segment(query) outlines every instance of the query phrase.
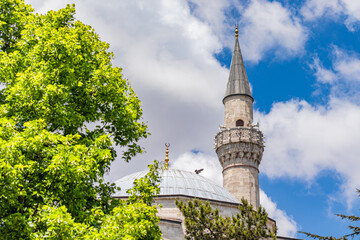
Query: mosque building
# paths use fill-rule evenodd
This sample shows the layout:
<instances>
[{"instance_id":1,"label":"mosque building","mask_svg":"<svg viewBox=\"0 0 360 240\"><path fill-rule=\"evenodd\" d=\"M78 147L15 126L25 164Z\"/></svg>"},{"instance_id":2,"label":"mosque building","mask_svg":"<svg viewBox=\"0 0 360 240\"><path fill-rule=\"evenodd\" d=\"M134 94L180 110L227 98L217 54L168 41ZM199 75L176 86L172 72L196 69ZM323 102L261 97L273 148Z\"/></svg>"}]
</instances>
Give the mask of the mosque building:
<instances>
[{"instance_id":1,"label":"mosque building","mask_svg":"<svg viewBox=\"0 0 360 240\"><path fill-rule=\"evenodd\" d=\"M232 57L229 76L225 95L223 99L224 109L224 125L215 136L215 149L222 167L223 181L222 187L212 181L200 175L199 171L191 172L168 167L168 145L166 150L165 169L161 174L160 193L155 199L155 204L161 204L162 208L158 209L158 215L160 218L160 228L163 234L163 239L179 240L183 240L185 232L184 218L174 202L177 200L186 201L196 199L208 201L213 209L217 208L222 216L230 216L239 212L238 207L242 198L246 199L250 203L257 209L260 205L259 192L259 165L262 159L264 148L264 137L257 124L253 123L253 100L240 48L238 38L238 30L236 26L235 35L235 44ZM115 193L113 197L118 198L125 198L129 195L125 192L132 187L134 180L145 176L148 171L142 171L123 177L114 183L119 187L121 187L121 191ZM276 227L276 222L269 218L268 223L269 227ZM278 237L278 239L292 239L290 238Z\"/></svg>"}]
</instances>

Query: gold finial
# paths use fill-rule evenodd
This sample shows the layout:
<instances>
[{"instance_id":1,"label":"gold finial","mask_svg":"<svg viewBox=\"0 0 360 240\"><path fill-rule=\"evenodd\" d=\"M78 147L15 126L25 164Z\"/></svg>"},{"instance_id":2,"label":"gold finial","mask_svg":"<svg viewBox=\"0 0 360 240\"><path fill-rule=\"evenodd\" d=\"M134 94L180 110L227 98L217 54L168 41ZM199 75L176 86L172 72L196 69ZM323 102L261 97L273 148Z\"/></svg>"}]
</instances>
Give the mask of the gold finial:
<instances>
[{"instance_id":1,"label":"gold finial","mask_svg":"<svg viewBox=\"0 0 360 240\"><path fill-rule=\"evenodd\" d=\"M235 33L235 37L238 38L238 26L236 25Z\"/></svg>"},{"instance_id":2,"label":"gold finial","mask_svg":"<svg viewBox=\"0 0 360 240\"><path fill-rule=\"evenodd\" d=\"M165 169L168 169L169 165L168 163L169 161L169 156L168 158L169 149L168 151L170 144L168 143L165 144L166 148L166 152L165 163Z\"/></svg>"}]
</instances>

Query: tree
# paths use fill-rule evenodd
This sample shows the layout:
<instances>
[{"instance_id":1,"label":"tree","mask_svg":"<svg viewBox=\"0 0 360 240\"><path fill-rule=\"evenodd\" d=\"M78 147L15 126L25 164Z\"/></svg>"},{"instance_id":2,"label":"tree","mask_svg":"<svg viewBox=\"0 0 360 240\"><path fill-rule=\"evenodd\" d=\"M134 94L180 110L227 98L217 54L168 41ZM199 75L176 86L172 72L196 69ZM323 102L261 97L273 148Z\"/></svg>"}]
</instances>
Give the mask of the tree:
<instances>
[{"instance_id":1,"label":"tree","mask_svg":"<svg viewBox=\"0 0 360 240\"><path fill-rule=\"evenodd\" d=\"M108 51L109 45L101 40L92 28L74 19L75 7L70 5L58 11L50 11L45 15L34 14L32 7L21 0L1 0L0 5L0 84L2 88L0 94L0 234L3 239L34 239L46 236L58 239L68 239L84 237L105 231L121 233L111 222L129 230L144 220L149 221L146 228L136 227L135 231L141 231L142 236L158 236L160 231L156 226L156 208L150 206L153 194L157 193L157 187L153 180L157 178L155 173L146 180L141 180L134 191L141 197L131 197L137 201L121 201L110 198L115 190L115 185L104 181L103 176L109 169L111 163L117 156L113 146L117 145L123 149L122 157L126 162L143 150L136 142L147 136L147 125L141 120L142 114L139 101L128 81L121 75L121 69L112 65L113 54ZM123 216L132 218L127 221L133 225L126 228ZM139 194L137 189L140 189L147 194Z\"/></svg>"},{"instance_id":2,"label":"tree","mask_svg":"<svg viewBox=\"0 0 360 240\"><path fill-rule=\"evenodd\" d=\"M36 227L30 235L30 239L86 239L90 240L95 239L148 239L154 240L161 239L161 233L158 225L159 219L156 215L157 211L156 206L151 206L148 201L152 203L152 199L154 195L159 193L160 189L158 188L159 176L159 164L155 161L153 165L149 165L150 170L146 176L134 182L134 187L128 191L131 195L128 201L120 201L110 214L106 214L99 208L93 209L88 222L76 222L64 206L56 207L45 205L40 209L38 214L31 218L31 222ZM8 239L18 239L16 237Z\"/></svg>"},{"instance_id":3,"label":"tree","mask_svg":"<svg viewBox=\"0 0 360 240\"><path fill-rule=\"evenodd\" d=\"M338 238L331 236L322 236L305 232L299 232L306 235L311 238L315 239L324 240L342 240L353 239L355 236L360 235L360 227L358 226L349 225L348 228L353 232ZM335 214L343 219L350 220L348 221L355 222L360 222L360 217L352 215ZM358 188L357 191L360 197L360 191Z\"/></svg>"},{"instance_id":4,"label":"tree","mask_svg":"<svg viewBox=\"0 0 360 240\"><path fill-rule=\"evenodd\" d=\"M231 217L224 217L220 215L218 209L213 210L209 202L204 202L197 199L185 203L181 201L177 201L176 203L185 218L186 235L185 238L189 240L198 239L206 240L209 239L238 239L257 240L261 238L269 238L276 239L276 229L272 229L267 226L268 217L264 209L261 207L255 212L252 207L244 198L239 206L240 213L236 214Z\"/></svg>"}]
</instances>

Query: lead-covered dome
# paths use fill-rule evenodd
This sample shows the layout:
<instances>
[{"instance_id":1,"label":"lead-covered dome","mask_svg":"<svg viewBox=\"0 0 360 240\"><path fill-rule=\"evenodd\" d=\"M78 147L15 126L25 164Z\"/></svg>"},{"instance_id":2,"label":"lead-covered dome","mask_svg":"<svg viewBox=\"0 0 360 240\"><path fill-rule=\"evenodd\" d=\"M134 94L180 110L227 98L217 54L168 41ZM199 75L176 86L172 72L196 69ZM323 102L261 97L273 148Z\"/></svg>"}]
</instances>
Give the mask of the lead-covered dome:
<instances>
[{"instance_id":1,"label":"lead-covered dome","mask_svg":"<svg viewBox=\"0 0 360 240\"><path fill-rule=\"evenodd\" d=\"M206 199L213 200L228 202L233 203L239 203L239 201L230 193L224 188L220 186L208 179L200 175L190 172L182 170L174 169L165 169L161 174L160 192L158 196L187 196ZM121 191L116 192L113 196L116 197L125 197L129 195L125 192L129 189L132 188L134 180L145 176L148 171L142 171L124 177L116 181L115 182L116 186L121 188Z\"/></svg>"}]
</instances>

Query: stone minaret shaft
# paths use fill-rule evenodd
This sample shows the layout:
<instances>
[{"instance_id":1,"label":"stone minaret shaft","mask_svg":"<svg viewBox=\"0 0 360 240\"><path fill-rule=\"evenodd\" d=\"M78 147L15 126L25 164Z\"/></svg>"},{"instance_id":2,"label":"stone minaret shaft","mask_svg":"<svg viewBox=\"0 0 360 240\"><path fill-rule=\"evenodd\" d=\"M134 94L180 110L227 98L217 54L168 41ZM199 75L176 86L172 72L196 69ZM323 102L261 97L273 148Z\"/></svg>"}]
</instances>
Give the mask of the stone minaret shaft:
<instances>
[{"instance_id":1,"label":"stone minaret shaft","mask_svg":"<svg viewBox=\"0 0 360 240\"><path fill-rule=\"evenodd\" d=\"M252 124L253 118L253 98L251 94L250 88L243 61L238 39L238 31L236 26L236 37L234 49L230 68L230 72L227 84L226 94L223 100L225 111L225 125L215 137L215 148L220 162L223 168L223 186L240 201L243 197L257 209L259 206L259 172L258 168L261 160L264 148L263 134L256 126Z\"/></svg>"}]
</instances>

